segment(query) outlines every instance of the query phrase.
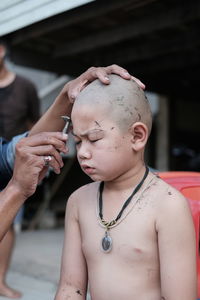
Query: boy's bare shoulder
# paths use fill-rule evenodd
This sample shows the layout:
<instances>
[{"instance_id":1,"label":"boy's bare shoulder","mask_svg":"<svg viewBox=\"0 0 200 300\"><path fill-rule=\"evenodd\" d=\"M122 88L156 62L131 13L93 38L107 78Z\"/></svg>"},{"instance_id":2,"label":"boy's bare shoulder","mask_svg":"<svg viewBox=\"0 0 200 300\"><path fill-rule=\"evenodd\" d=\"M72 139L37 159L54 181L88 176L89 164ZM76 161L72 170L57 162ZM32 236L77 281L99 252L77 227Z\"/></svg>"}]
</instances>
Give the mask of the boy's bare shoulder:
<instances>
[{"instance_id":1,"label":"boy's bare shoulder","mask_svg":"<svg viewBox=\"0 0 200 300\"><path fill-rule=\"evenodd\" d=\"M167 199L176 198L181 200L181 201L185 200L185 198L181 193L180 191L179 191L171 185L169 184L159 177L157 177L157 183L160 196L164 197L161 199Z\"/></svg>"},{"instance_id":2,"label":"boy's bare shoulder","mask_svg":"<svg viewBox=\"0 0 200 300\"><path fill-rule=\"evenodd\" d=\"M157 205L158 210L159 208L159 213L163 212L163 214L171 213L173 211L177 211L182 212L180 211L188 210L189 206L187 199L184 197L182 193L172 186L167 183L162 179L158 177L157 176L154 186L155 190L153 192L155 196Z\"/></svg>"},{"instance_id":3,"label":"boy's bare shoulder","mask_svg":"<svg viewBox=\"0 0 200 300\"><path fill-rule=\"evenodd\" d=\"M80 206L82 202L83 203L85 204L83 205L87 205L87 203L90 199L95 197L95 194L96 196L98 192L99 182L94 182L87 184L83 186L82 186L73 192L70 196L67 202L67 206L70 206L71 203L73 203L73 205Z\"/></svg>"},{"instance_id":4,"label":"boy's bare shoulder","mask_svg":"<svg viewBox=\"0 0 200 300\"><path fill-rule=\"evenodd\" d=\"M90 195L88 194L93 193L97 191L98 190L99 182L93 182L88 184L87 184L83 186L82 186L73 192L70 197L71 199L71 197L76 198L82 197L86 195Z\"/></svg>"}]
</instances>

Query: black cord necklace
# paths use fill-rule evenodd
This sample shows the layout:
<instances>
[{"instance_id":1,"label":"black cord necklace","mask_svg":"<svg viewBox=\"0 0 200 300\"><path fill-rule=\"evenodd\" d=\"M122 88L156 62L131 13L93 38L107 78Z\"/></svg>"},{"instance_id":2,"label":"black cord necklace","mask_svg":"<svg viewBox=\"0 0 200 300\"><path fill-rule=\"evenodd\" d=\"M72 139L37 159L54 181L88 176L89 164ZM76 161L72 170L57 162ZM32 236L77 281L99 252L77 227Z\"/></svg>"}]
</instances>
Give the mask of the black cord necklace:
<instances>
[{"instance_id":1,"label":"black cord necklace","mask_svg":"<svg viewBox=\"0 0 200 300\"><path fill-rule=\"evenodd\" d=\"M125 209L129 204L131 201L133 197L139 190L143 184L149 172L148 166L147 168L146 166L146 170L144 175L142 179L125 202L122 207L119 213L115 219L109 222L105 221L103 217L103 200L102 195L104 187L104 182L101 182L99 188L99 218L102 225L106 228L105 232L105 236L102 238L101 245L103 251L106 252L106 253L111 251L112 247L112 239L108 233L109 229L111 229L117 222L121 217Z\"/></svg>"}]
</instances>

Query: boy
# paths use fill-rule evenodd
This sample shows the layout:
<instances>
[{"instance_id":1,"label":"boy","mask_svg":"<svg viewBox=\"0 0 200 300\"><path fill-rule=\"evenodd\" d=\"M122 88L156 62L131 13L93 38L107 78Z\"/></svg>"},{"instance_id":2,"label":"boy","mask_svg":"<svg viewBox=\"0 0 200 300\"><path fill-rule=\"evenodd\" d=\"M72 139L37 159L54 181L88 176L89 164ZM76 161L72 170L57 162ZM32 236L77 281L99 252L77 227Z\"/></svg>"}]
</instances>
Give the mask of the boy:
<instances>
[{"instance_id":1,"label":"boy","mask_svg":"<svg viewBox=\"0 0 200 300\"><path fill-rule=\"evenodd\" d=\"M151 130L152 117L149 105L144 93L134 81L126 81L115 75L110 75L111 82L110 86L104 86L97 80L90 84L81 92L75 102L72 112L73 133L76 143L78 160L82 169L94 182L83 187L74 192L69 199L67 206L65 239L63 253L60 283L56 296L56 300L72 299L86 299L87 283L88 282L92 300L165 300L196 300L196 269L195 236L193 222L187 202L181 194L149 171L144 162L144 149Z\"/></svg>"}]
</instances>

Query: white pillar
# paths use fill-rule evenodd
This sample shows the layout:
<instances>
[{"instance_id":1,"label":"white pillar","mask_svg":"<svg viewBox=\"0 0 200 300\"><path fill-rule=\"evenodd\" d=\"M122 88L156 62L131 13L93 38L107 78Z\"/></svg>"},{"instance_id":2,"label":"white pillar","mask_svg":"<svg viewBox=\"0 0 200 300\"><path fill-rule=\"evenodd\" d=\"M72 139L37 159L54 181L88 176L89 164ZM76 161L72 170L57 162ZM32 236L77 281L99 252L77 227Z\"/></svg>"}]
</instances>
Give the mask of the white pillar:
<instances>
[{"instance_id":1,"label":"white pillar","mask_svg":"<svg viewBox=\"0 0 200 300\"><path fill-rule=\"evenodd\" d=\"M169 169L169 125L168 127L169 121L169 105L168 98L164 96L160 95L159 96L159 101L158 99L159 107L159 111L156 120L156 126L157 130L156 137L156 169L160 171L168 171Z\"/></svg>"}]
</instances>

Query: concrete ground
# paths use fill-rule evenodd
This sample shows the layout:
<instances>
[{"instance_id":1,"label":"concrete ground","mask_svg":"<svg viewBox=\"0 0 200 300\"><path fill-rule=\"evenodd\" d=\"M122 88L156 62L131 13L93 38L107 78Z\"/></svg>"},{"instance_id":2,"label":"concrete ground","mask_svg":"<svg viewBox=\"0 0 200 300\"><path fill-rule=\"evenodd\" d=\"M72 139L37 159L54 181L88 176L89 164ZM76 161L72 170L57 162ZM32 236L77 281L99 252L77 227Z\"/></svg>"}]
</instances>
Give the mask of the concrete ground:
<instances>
[{"instance_id":1,"label":"concrete ground","mask_svg":"<svg viewBox=\"0 0 200 300\"><path fill-rule=\"evenodd\" d=\"M40 299L45 300L53 300L55 295L60 272L60 264L61 256L64 234L64 230L40 230L38 231L26 231L22 232L17 235L16 243L10 269L9 270L7 278L7 283L12 287L22 292L23 296L20 300L36 300ZM1 299L9 299L0 296Z\"/></svg>"}]
</instances>

